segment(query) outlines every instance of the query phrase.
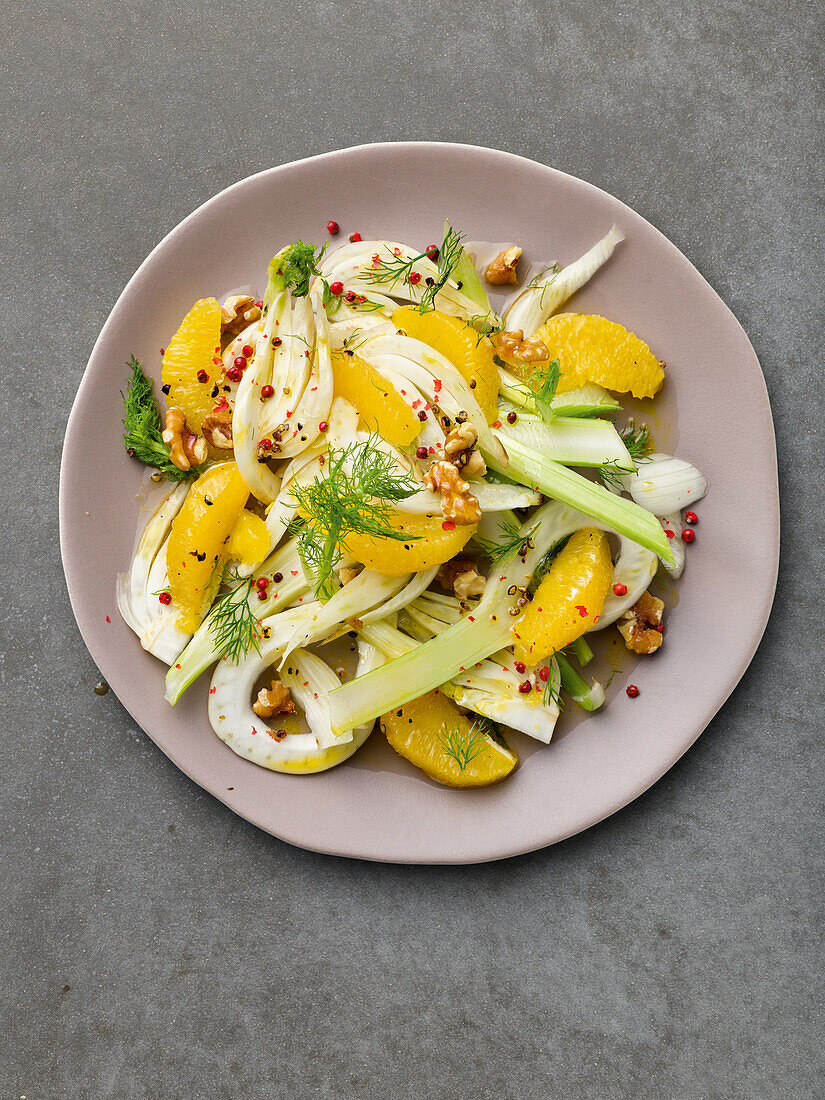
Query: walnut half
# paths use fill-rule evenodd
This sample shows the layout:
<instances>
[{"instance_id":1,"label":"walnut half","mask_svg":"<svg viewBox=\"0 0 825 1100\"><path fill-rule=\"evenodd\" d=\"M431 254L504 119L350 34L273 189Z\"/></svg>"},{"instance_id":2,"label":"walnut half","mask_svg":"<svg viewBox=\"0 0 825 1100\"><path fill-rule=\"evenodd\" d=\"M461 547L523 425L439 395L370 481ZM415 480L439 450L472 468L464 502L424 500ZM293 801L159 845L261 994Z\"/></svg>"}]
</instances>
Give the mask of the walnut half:
<instances>
[{"instance_id":1,"label":"walnut half","mask_svg":"<svg viewBox=\"0 0 825 1100\"><path fill-rule=\"evenodd\" d=\"M207 414L202 420L201 429L209 444L218 449L229 449L233 448L232 423L231 413L223 412Z\"/></svg>"},{"instance_id":2,"label":"walnut half","mask_svg":"<svg viewBox=\"0 0 825 1100\"><path fill-rule=\"evenodd\" d=\"M261 317L261 310L255 303L255 299L250 295L234 295L227 298L221 307L221 338L225 342L236 336L247 326Z\"/></svg>"},{"instance_id":3,"label":"walnut half","mask_svg":"<svg viewBox=\"0 0 825 1100\"><path fill-rule=\"evenodd\" d=\"M477 523L481 517L481 509L477 498L470 493L470 486L461 476L456 466L448 461L441 460L434 463L424 477L424 482L430 490L441 493L441 508L443 517L459 525L468 525Z\"/></svg>"},{"instance_id":4,"label":"walnut half","mask_svg":"<svg viewBox=\"0 0 825 1100\"><path fill-rule=\"evenodd\" d=\"M525 362L538 362L550 360L550 352L544 343L536 336L525 338L522 330L505 330L492 337L493 344L500 355L504 358L516 359Z\"/></svg>"},{"instance_id":5,"label":"walnut half","mask_svg":"<svg viewBox=\"0 0 825 1100\"><path fill-rule=\"evenodd\" d=\"M469 475L482 476L486 471L486 465L482 455L475 449L478 437L477 431L470 422L458 423L446 437L444 446L445 458L465 474Z\"/></svg>"},{"instance_id":6,"label":"walnut half","mask_svg":"<svg viewBox=\"0 0 825 1100\"><path fill-rule=\"evenodd\" d=\"M260 717L269 718L279 714L290 714L294 712L295 706L288 689L279 681L273 679L270 689L264 688L259 691L256 701L252 705L253 711Z\"/></svg>"},{"instance_id":7,"label":"walnut half","mask_svg":"<svg viewBox=\"0 0 825 1100\"><path fill-rule=\"evenodd\" d=\"M522 248L515 246L510 246L499 253L496 257L485 269L485 280L492 285L518 285L517 266L522 254Z\"/></svg>"},{"instance_id":8,"label":"walnut half","mask_svg":"<svg viewBox=\"0 0 825 1100\"><path fill-rule=\"evenodd\" d=\"M663 634L655 628L661 624L664 605L662 601L645 591L636 604L623 615L617 626L625 641L627 648L638 654L651 654L663 644Z\"/></svg>"},{"instance_id":9,"label":"walnut half","mask_svg":"<svg viewBox=\"0 0 825 1100\"><path fill-rule=\"evenodd\" d=\"M207 456L207 446L205 440L189 429L184 412L178 407L172 407L167 410L165 420L166 428L162 434L163 441L169 445L170 459L180 470L187 471L193 466L199 465L204 462Z\"/></svg>"},{"instance_id":10,"label":"walnut half","mask_svg":"<svg viewBox=\"0 0 825 1100\"><path fill-rule=\"evenodd\" d=\"M440 568L437 577L440 583L446 591L453 591L456 597L462 601L472 597L482 595L486 583L485 579L478 571L475 564L472 560L464 558L456 558L443 564Z\"/></svg>"}]
</instances>

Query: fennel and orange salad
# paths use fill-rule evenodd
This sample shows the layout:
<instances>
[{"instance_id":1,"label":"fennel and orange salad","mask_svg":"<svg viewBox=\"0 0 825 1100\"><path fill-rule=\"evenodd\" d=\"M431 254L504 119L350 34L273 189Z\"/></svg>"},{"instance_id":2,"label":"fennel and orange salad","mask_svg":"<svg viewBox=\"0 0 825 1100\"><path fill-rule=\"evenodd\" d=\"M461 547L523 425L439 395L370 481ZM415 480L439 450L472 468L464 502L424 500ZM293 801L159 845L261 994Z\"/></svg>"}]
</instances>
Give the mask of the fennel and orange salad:
<instances>
[{"instance_id":1,"label":"fennel and orange salad","mask_svg":"<svg viewBox=\"0 0 825 1100\"><path fill-rule=\"evenodd\" d=\"M619 397L653 398L664 382L665 366L642 340L615 320L561 309L625 239L616 226L569 266L526 267L519 245L504 246L485 265L447 222L442 242L420 250L396 241L351 239L336 249L298 241L280 250L269 264L264 292L195 301L163 352L161 397L135 358L124 398L124 445L167 489L143 528L129 570L118 578L119 610L145 649L167 665L166 697L173 706L196 681L208 679L208 718L217 736L245 760L282 773L312 774L344 762L377 728L395 750L433 779L454 787L479 787L503 780L518 764L503 731L515 730L548 745L563 706L595 711L606 701L603 685L587 677L591 634L617 626L629 650L648 656L661 647L663 603L648 590L659 569L679 577L708 482L690 462L655 451L649 431L623 416ZM488 287L509 293L496 313Z\"/></svg>"}]
</instances>

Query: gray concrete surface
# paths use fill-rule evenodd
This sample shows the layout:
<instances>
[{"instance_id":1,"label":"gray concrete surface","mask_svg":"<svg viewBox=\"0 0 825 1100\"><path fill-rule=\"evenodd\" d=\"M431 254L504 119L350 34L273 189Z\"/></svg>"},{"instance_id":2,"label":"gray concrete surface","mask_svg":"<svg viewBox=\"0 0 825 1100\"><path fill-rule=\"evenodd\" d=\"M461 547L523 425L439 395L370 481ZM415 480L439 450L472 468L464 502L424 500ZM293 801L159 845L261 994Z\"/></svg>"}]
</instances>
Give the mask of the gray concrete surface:
<instances>
[{"instance_id":1,"label":"gray concrete surface","mask_svg":"<svg viewBox=\"0 0 825 1100\"><path fill-rule=\"evenodd\" d=\"M2 478L2 904L0 908L0 1094L5 1098L533 1097L659 1100L822 1097L822 522L823 57L823 7L818 2L494 2L274 3L51 0L20 5L3 2L2 291L4 308ZM306 854L261 834L198 790L134 726L114 697L92 694L97 675L73 622L61 575L56 510L62 429L89 350L118 293L147 251L183 216L222 186L270 164L366 140L431 138L488 144L526 154L597 183L637 208L684 249L742 320L764 365L778 426L785 524L778 600L762 649L735 695L688 756L644 798L602 825L556 848L498 865L461 869L383 867Z\"/></svg>"}]
</instances>

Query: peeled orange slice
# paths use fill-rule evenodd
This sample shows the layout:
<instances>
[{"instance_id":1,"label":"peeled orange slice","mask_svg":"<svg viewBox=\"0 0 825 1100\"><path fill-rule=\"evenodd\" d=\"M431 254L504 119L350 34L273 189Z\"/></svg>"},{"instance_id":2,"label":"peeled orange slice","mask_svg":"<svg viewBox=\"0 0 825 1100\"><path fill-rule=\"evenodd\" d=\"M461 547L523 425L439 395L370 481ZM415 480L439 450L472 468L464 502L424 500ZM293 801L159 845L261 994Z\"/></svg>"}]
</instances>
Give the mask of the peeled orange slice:
<instances>
[{"instance_id":1,"label":"peeled orange slice","mask_svg":"<svg viewBox=\"0 0 825 1100\"><path fill-rule=\"evenodd\" d=\"M443 516L409 514L396 512L387 523L397 531L418 537L407 542L389 538L353 533L345 534L344 550L356 561L384 575L395 576L425 570L450 560L462 549L476 531L476 525L448 525L445 529Z\"/></svg>"},{"instance_id":2,"label":"peeled orange slice","mask_svg":"<svg viewBox=\"0 0 825 1100\"><path fill-rule=\"evenodd\" d=\"M411 337L428 344L448 359L454 365L471 387L488 423L494 422L497 418L499 380L497 368L493 360L495 349L489 338L481 334L467 322L437 310L432 310L422 314L415 305L398 308L393 314L393 324L402 329Z\"/></svg>"},{"instance_id":3,"label":"peeled orange slice","mask_svg":"<svg viewBox=\"0 0 825 1100\"><path fill-rule=\"evenodd\" d=\"M559 358L561 375L557 393L569 392L590 382L615 392L630 392L636 398L652 398L662 386L664 379L664 366L643 341L619 324L597 315L565 313L550 318L534 335L548 347L550 360ZM523 378L525 369L530 373L531 364L523 364L520 372Z\"/></svg>"},{"instance_id":4,"label":"peeled orange slice","mask_svg":"<svg viewBox=\"0 0 825 1100\"><path fill-rule=\"evenodd\" d=\"M193 632L199 625L212 602L220 584L227 541L250 493L235 462L227 462L209 468L192 486L180 511L173 521L167 548L167 567L172 603L179 613L178 626L184 631Z\"/></svg>"},{"instance_id":5,"label":"peeled orange slice","mask_svg":"<svg viewBox=\"0 0 825 1100\"><path fill-rule=\"evenodd\" d=\"M163 358L162 379L164 387L168 386L167 405L180 407L185 413L188 425L194 432L200 432L202 419L212 411L215 401L210 395L222 369L220 340L221 318L220 308L215 298L207 298L196 301L167 345ZM199 371L206 375L206 382L198 379Z\"/></svg>"},{"instance_id":6,"label":"peeled orange slice","mask_svg":"<svg viewBox=\"0 0 825 1100\"><path fill-rule=\"evenodd\" d=\"M550 566L533 598L513 628L515 658L532 667L573 642L593 625L602 613L613 569L607 535L597 528L584 528L574 533Z\"/></svg>"},{"instance_id":7,"label":"peeled orange slice","mask_svg":"<svg viewBox=\"0 0 825 1100\"><path fill-rule=\"evenodd\" d=\"M512 772L519 760L509 747L486 732L473 717L465 714L448 698L436 690L410 702L379 718L381 728L393 749L433 779L452 787L465 788L486 786L502 780Z\"/></svg>"},{"instance_id":8,"label":"peeled orange slice","mask_svg":"<svg viewBox=\"0 0 825 1100\"><path fill-rule=\"evenodd\" d=\"M232 529L228 542L228 557L240 560L244 565L254 566L260 563L266 557L269 550L270 540L269 532L265 522L253 512L243 509L239 515Z\"/></svg>"},{"instance_id":9,"label":"peeled orange slice","mask_svg":"<svg viewBox=\"0 0 825 1100\"><path fill-rule=\"evenodd\" d=\"M405 446L411 443L419 434L422 424L411 407L377 369L357 355L336 350L332 356L334 393L352 403L359 413L361 421L368 430L377 432L386 440L394 445Z\"/></svg>"}]
</instances>

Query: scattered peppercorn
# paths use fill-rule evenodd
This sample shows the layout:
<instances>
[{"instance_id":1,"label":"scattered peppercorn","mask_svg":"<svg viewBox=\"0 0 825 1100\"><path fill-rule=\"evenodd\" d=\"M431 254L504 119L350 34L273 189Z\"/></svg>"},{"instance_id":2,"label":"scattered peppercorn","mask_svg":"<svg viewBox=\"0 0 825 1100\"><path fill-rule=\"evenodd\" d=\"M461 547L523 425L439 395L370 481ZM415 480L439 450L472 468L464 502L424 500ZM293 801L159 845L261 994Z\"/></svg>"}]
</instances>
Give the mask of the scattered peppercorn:
<instances>
[{"instance_id":1,"label":"scattered peppercorn","mask_svg":"<svg viewBox=\"0 0 825 1100\"><path fill-rule=\"evenodd\" d=\"M532 684L529 679L522 682L519 686L519 692L523 694L527 694L531 692L532 688Z\"/></svg>"},{"instance_id":2,"label":"scattered peppercorn","mask_svg":"<svg viewBox=\"0 0 825 1100\"><path fill-rule=\"evenodd\" d=\"M682 540L686 543L692 543L695 538L695 531L690 528L687 528L682 531L681 536Z\"/></svg>"},{"instance_id":3,"label":"scattered peppercorn","mask_svg":"<svg viewBox=\"0 0 825 1100\"><path fill-rule=\"evenodd\" d=\"M418 413L418 419L422 422L427 420L427 415L426 411L422 410L421 409Z\"/></svg>"},{"instance_id":4,"label":"scattered peppercorn","mask_svg":"<svg viewBox=\"0 0 825 1100\"><path fill-rule=\"evenodd\" d=\"M639 696L640 692L639 688L633 684L629 684L626 689L626 693L630 698L634 698Z\"/></svg>"},{"instance_id":5,"label":"scattered peppercorn","mask_svg":"<svg viewBox=\"0 0 825 1100\"><path fill-rule=\"evenodd\" d=\"M626 585L622 583L618 582L613 585L613 592L617 597L621 597L626 595L628 590Z\"/></svg>"},{"instance_id":6,"label":"scattered peppercorn","mask_svg":"<svg viewBox=\"0 0 825 1100\"><path fill-rule=\"evenodd\" d=\"M687 524L694 526L698 523L698 517L695 512L691 511L686 511L684 517Z\"/></svg>"},{"instance_id":7,"label":"scattered peppercorn","mask_svg":"<svg viewBox=\"0 0 825 1100\"><path fill-rule=\"evenodd\" d=\"M274 574L273 579L276 584L281 583L283 579L283 573L278 572Z\"/></svg>"},{"instance_id":8,"label":"scattered peppercorn","mask_svg":"<svg viewBox=\"0 0 825 1100\"><path fill-rule=\"evenodd\" d=\"M434 244L429 244L425 251L427 256L431 261L436 262L439 257L440 251L438 246Z\"/></svg>"},{"instance_id":9,"label":"scattered peppercorn","mask_svg":"<svg viewBox=\"0 0 825 1100\"><path fill-rule=\"evenodd\" d=\"M170 592L166 591L159 592L159 602L164 605L169 605L172 601L172 597Z\"/></svg>"},{"instance_id":10,"label":"scattered peppercorn","mask_svg":"<svg viewBox=\"0 0 825 1100\"><path fill-rule=\"evenodd\" d=\"M524 674L526 671L526 665L520 661L515 661L514 666L515 670L520 674Z\"/></svg>"},{"instance_id":11,"label":"scattered peppercorn","mask_svg":"<svg viewBox=\"0 0 825 1100\"><path fill-rule=\"evenodd\" d=\"M538 674L540 679L544 682L547 682L549 678L549 669L546 665L540 669Z\"/></svg>"},{"instance_id":12,"label":"scattered peppercorn","mask_svg":"<svg viewBox=\"0 0 825 1100\"><path fill-rule=\"evenodd\" d=\"M343 283L340 281L335 281L331 283L329 288L331 293L336 296L340 296L343 292Z\"/></svg>"},{"instance_id":13,"label":"scattered peppercorn","mask_svg":"<svg viewBox=\"0 0 825 1100\"><path fill-rule=\"evenodd\" d=\"M419 446L416 450L416 457L422 460L428 458L428 448L423 446Z\"/></svg>"},{"instance_id":14,"label":"scattered peppercorn","mask_svg":"<svg viewBox=\"0 0 825 1100\"><path fill-rule=\"evenodd\" d=\"M415 271L411 271L409 275L409 282L414 285L419 283L421 280L421 274Z\"/></svg>"},{"instance_id":15,"label":"scattered peppercorn","mask_svg":"<svg viewBox=\"0 0 825 1100\"><path fill-rule=\"evenodd\" d=\"M509 411L506 418L508 423L512 424L516 423L517 419L518 419L517 415L515 411Z\"/></svg>"},{"instance_id":16,"label":"scattered peppercorn","mask_svg":"<svg viewBox=\"0 0 825 1100\"><path fill-rule=\"evenodd\" d=\"M199 370L197 373L197 379L199 383L207 383L209 380L209 376L205 370Z\"/></svg>"},{"instance_id":17,"label":"scattered peppercorn","mask_svg":"<svg viewBox=\"0 0 825 1100\"><path fill-rule=\"evenodd\" d=\"M251 358L254 353L254 348L249 344L245 344L241 350L241 354L247 359Z\"/></svg>"},{"instance_id":18,"label":"scattered peppercorn","mask_svg":"<svg viewBox=\"0 0 825 1100\"><path fill-rule=\"evenodd\" d=\"M336 235L339 231L339 224L334 220L329 220L326 227L330 235Z\"/></svg>"},{"instance_id":19,"label":"scattered peppercorn","mask_svg":"<svg viewBox=\"0 0 825 1100\"><path fill-rule=\"evenodd\" d=\"M270 384L266 384L261 387L261 397L264 401L270 398L274 395L274 387Z\"/></svg>"},{"instance_id":20,"label":"scattered peppercorn","mask_svg":"<svg viewBox=\"0 0 825 1100\"><path fill-rule=\"evenodd\" d=\"M349 235L349 239L350 243L354 243L362 241L361 233L355 232Z\"/></svg>"},{"instance_id":21,"label":"scattered peppercorn","mask_svg":"<svg viewBox=\"0 0 825 1100\"><path fill-rule=\"evenodd\" d=\"M247 360L243 355L235 357L233 361L233 365L237 368L242 371L246 369L247 365Z\"/></svg>"},{"instance_id":22,"label":"scattered peppercorn","mask_svg":"<svg viewBox=\"0 0 825 1100\"><path fill-rule=\"evenodd\" d=\"M325 421L321 421L319 424L319 430L322 434L329 430L329 424Z\"/></svg>"}]
</instances>

